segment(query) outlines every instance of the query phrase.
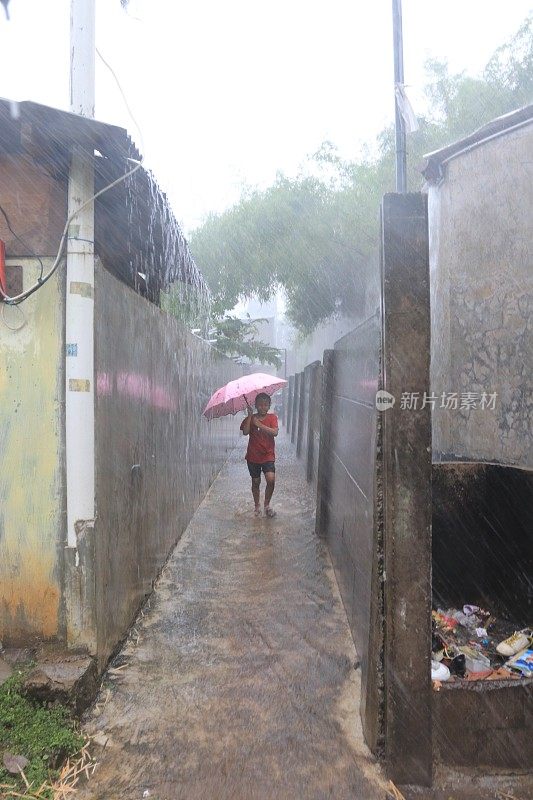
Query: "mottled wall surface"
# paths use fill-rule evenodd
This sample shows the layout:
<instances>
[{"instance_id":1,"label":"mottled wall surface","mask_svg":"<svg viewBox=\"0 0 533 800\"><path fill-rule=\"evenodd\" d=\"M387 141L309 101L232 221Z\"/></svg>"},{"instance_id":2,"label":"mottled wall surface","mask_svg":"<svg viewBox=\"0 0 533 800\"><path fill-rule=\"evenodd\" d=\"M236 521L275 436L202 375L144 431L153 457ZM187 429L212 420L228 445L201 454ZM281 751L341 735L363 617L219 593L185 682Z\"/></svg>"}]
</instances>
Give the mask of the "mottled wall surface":
<instances>
[{"instance_id":1,"label":"mottled wall surface","mask_svg":"<svg viewBox=\"0 0 533 800\"><path fill-rule=\"evenodd\" d=\"M296 450L296 456L304 462L307 480L317 485L318 462L320 443L320 430L322 366L320 361L315 361L305 367L302 373L300 398L297 411L298 421L298 434Z\"/></svg>"},{"instance_id":2,"label":"mottled wall surface","mask_svg":"<svg viewBox=\"0 0 533 800\"><path fill-rule=\"evenodd\" d=\"M122 285L100 267L97 271L95 303L96 325L96 467L97 516L95 541L98 648L100 661L105 660L126 631L164 561L183 531L237 439L240 418L228 417L207 422L201 413L214 389L242 373L236 365L187 331L181 324Z\"/></svg>"},{"instance_id":3,"label":"mottled wall surface","mask_svg":"<svg viewBox=\"0 0 533 800\"><path fill-rule=\"evenodd\" d=\"M433 416L433 458L490 461L533 468L533 126L529 125L489 141L451 160L447 165L443 183L429 189L429 210L432 334L431 390L438 398ZM475 393L478 399L476 408L441 409L442 392L449 393ZM483 392L497 394L495 409L480 409L480 398Z\"/></svg>"},{"instance_id":4,"label":"mottled wall surface","mask_svg":"<svg viewBox=\"0 0 533 800\"><path fill-rule=\"evenodd\" d=\"M60 541L65 503L62 467L63 435L62 431L63 383L63 290L57 274L17 309L4 307L4 322L0 322L0 498L0 639L5 643L22 643L41 637L52 638L60 634L60 598L61 592ZM22 265L23 287L27 288L35 282L40 271L33 258L7 261L14 266ZM50 259L43 259L45 270L50 266ZM23 325L19 330L9 330L5 323L14 328Z\"/></svg>"},{"instance_id":5,"label":"mottled wall surface","mask_svg":"<svg viewBox=\"0 0 533 800\"><path fill-rule=\"evenodd\" d=\"M306 465L306 474L307 480L313 483L316 489L318 480L318 468L320 445L320 421L322 401L322 372L323 368L321 362L317 361L310 365L309 406L307 436Z\"/></svg>"},{"instance_id":6,"label":"mottled wall surface","mask_svg":"<svg viewBox=\"0 0 533 800\"><path fill-rule=\"evenodd\" d=\"M307 365L302 373L302 378L299 407L298 430L296 452L297 457L301 457L306 458L308 441L307 438L309 419L310 397L311 372L310 365Z\"/></svg>"},{"instance_id":7,"label":"mottled wall surface","mask_svg":"<svg viewBox=\"0 0 533 800\"><path fill-rule=\"evenodd\" d=\"M331 423L326 468L328 475L326 530L320 533L326 536L339 587L358 654L361 660L362 678L361 714L365 736L370 747L374 750L380 746L379 713L377 696L379 680L377 662L380 657L380 624L372 624L373 608L379 601L377 567L378 538L376 531L375 505L377 452L377 414L375 396L379 378L380 320L375 314L335 344L330 393L322 412L331 415Z\"/></svg>"},{"instance_id":8,"label":"mottled wall surface","mask_svg":"<svg viewBox=\"0 0 533 800\"><path fill-rule=\"evenodd\" d=\"M421 396L429 391L429 280L426 197L420 194L386 195L382 203L382 246L381 250L382 312L370 315L324 354L322 411L316 532L326 537L334 568L361 664L362 675L361 714L366 741L374 752L386 755L388 774L397 783L430 784L432 771L430 702L431 570L431 460L429 407L407 410L401 402L404 391ZM379 403L388 393L389 405ZM380 387L385 395L375 396Z\"/></svg>"},{"instance_id":9,"label":"mottled wall surface","mask_svg":"<svg viewBox=\"0 0 533 800\"><path fill-rule=\"evenodd\" d=\"M335 344L335 383L332 408L331 449L331 475L330 479L331 505L328 541L358 652L365 660L368 644L370 595L370 583L372 571L372 550L374 534L374 467L376 456L376 416L375 395L378 383L380 334L379 319L375 316L361 324Z\"/></svg>"},{"instance_id":10,"label":"mottled wall surface","mask_svg":"<svg viewBox=\"0 0 533 800\"><path fill-rule=\"evenodd\" d=\"M533 701L533 681L524 678L511 681L493 680L443 683L440 691L431 693L432 707L435 733L434 737L435 759L445 765L473 768L480 774L500 769L506 773L522 770L530 774L533 761L533 738L531 728ZM513 791L509 798L517 796ZM506 795L499 793L502 798Z\"/></svg>"},{"instance_id":11,"label":"mottled wall surface","mask_svg":"<svg viewBox=\"0 0 533 800\"><path fill-rule=\"evenodd\" d=\"M385 749L389 775L395 783L430 785L432 778L430 653L431 647L431 407L407 408L402 403L403 394L420 397L430 393L430 311L427 197L421 194L386 194L382 201L382 224L383 348L382 355L383 389L397 400L382 413L383 489L384 609Z\"/></svg>"},{"instance_id":12,"label":"mottled wall surface","mask_svg":"<svg viewBox=\"0 0 533 800\"><path fill-rule=\"evenodd\" d=\"M67 198L66 183L62 183L55 179L29 156L18 154L0 155L0 182L2 198L2 206L9 219L12 230L16 232L17 236L13 235L3 215L0 214L0 238L6 243L6 252L12 256L33 252L41 255L56 256L67 213Z\"/></svg>"}]
</instances>

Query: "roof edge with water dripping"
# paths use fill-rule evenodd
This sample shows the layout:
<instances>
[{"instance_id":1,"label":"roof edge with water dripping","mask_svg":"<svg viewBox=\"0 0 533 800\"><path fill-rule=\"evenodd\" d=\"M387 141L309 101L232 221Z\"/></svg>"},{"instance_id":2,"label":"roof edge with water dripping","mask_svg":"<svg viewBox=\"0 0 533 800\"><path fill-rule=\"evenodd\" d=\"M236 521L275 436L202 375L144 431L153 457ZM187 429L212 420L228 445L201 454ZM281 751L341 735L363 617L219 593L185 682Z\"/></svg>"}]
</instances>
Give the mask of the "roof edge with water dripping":
<instances>
[{"instance_id":1,"label":"roof edge with water dripping","mask_svg":"<svg viewBox=\"0 0 533 800\"><path fill-rule=\"evenodd\" d=\"M142 168L131 177L97 199L95 203L95 248L108 270L136 290L140 291L139 274L145 276L149 284L141 289L151 301L159 304L159 293L176 281L191 285L204 294L208 294L207 286L193 259L188 244L166 196L151 173ZM30 101L16 102L0 97L0 158L15 158L21 155L29 155L57 180L66 186L72 145L77 144L91 152L97 151L102 157L95 157L95 189L100 190L132 167L126 159L142 160L141 154L125 128Z\"/></svg>"}]
</instances>

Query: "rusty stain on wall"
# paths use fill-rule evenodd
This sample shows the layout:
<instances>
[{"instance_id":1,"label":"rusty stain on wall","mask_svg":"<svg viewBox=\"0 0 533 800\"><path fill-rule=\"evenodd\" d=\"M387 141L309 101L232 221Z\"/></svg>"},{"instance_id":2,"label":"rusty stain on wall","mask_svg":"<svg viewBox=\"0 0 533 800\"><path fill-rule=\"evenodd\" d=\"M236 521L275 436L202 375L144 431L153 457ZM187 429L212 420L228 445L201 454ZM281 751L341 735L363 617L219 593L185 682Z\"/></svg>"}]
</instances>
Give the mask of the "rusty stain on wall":
<instances>
[{"instance_id":1,"label":"rusty stain on wall","mask_svg":"<svg viewBox=\"0 0 533 800\"><path fill-rule=\"evenodd\" d=\"M60 580L58 532L62 530L63 488L61 469L62 434L61 429L62 380L62 308L60 284L56 276L21 306L27 322L20 331L12 331L0 324L0 348L4 363L0 375L0 494L2 501L0 516L0 640L15 642L40 637L50 638L59 635ZM24 287L34 282L40 271L35 259L17 259L17 263L24 263ZM52 261L44 258L46 271Z\"/></svg>"},{"instance_id":2,"label":"rusty stain on wall","mask_svg":"<svg viewBox=\"0 0 533 800\"><path fill-rule=\"evenodd\" d=\"M9 229L2 215L0 215L0 238L6 242L6 252L12 256L18 255L23 256L28 252L23 243L31 243L34 252L51 256L56 255L67 213L67 196L66 189L29 156L18 154L15 159L14 154L0 155L0 185L2 189L2 205L19 239L15 237ZM20 258L14 263L21 263Z\"/></svg>"}]
</instances>

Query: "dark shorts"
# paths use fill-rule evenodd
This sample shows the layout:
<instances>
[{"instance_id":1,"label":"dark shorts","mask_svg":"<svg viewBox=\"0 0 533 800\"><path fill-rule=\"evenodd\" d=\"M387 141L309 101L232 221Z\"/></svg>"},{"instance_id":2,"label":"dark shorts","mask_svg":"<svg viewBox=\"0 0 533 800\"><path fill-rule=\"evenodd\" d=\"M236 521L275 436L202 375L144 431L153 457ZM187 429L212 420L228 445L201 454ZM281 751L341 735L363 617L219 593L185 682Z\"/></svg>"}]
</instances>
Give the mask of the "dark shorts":
<instances>
[{"instance_id":1,"label":"dark shorts","mask_svg":"<svg viewBox=\"0 0 533 800\"><path fill-rule=\"evenodd\" d=\"M275 472L275 462L265 462L260 464L254 463L248 461L247 463L249 472L252 478L259 479L261 475L261 471L266 474L268 472Z\"/></svg>"}]
</instances>

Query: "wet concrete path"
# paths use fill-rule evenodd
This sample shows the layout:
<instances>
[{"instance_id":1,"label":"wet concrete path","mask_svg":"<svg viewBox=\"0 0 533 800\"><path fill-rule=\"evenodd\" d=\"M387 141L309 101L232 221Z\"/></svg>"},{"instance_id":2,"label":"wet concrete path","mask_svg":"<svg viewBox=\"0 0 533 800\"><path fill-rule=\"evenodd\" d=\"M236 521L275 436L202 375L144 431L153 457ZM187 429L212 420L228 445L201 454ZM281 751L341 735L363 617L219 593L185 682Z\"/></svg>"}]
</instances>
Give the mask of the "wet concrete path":
<instances>
[{"instance_id":1,"label":"wet concrete path","mask_svg":"<svg viewBox=\"0 0 533 800\"><path fill-rule=\"evenodd\" d=\"M357 659L325 546L314 535L313 498L305 481L301 464L295 464L294 451L282 430L278 439L278 478L273 502L277 517L255 519L242 441L216 480L166 566L149 603L116 662L121 668L108 678L85 729L108 743L97 755L99 765L88 785L77 794L78 800L152 797L158 800L321 800L385 799L385 782L363 742L358 714L359 672L352 667Z\"/></svg>"}]
</instances>

